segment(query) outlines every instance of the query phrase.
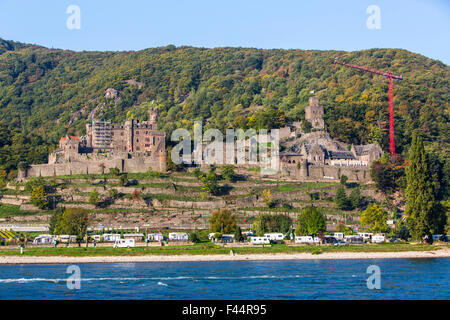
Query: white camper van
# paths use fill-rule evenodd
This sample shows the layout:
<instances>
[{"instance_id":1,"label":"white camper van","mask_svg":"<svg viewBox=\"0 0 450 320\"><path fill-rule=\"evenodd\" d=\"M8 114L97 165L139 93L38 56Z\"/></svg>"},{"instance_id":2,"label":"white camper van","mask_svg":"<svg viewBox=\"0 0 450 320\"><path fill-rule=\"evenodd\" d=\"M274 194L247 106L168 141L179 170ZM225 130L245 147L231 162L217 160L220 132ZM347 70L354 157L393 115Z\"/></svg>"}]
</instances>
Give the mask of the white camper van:
<instances>
[{"instance_id":1,"label":"white camper van","mask_svg":"<svg viewBox=\"0 0 450 320\"><path fill-rule=\"evenodd\" d=\"M134 239L117 239L115 242L113 247L116 248L128 248L133 247L135 246L135 242Z\"/></svg>"}]
</instances>

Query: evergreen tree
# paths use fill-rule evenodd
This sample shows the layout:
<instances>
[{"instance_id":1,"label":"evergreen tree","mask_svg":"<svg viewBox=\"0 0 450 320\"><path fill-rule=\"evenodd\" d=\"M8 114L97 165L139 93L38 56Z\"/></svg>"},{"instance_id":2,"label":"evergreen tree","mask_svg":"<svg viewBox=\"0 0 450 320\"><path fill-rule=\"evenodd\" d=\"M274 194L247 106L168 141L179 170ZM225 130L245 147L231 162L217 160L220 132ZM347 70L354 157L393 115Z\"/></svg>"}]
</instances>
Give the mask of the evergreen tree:
<instances>
[{"instance_id":1,"label":"evergreen tree","mask_svg":"<svg viewBox=\"0 0 450 320\"><path fill-rule=\"evenodd\" d=\"M409 153L409 164L406 170L406 177L407 185L405 193L406 205L405 213L407 217L407 225L414 240L421 240L426 236L430 237L432 232L440 231L443 227L442 222L439 218L442 214L441 207L435 198L435 193L433 189L431 176L427 159L427 155L425 151L422 138L413 134L412 144Z\"/></svg>"},{"instance_id":2,"label":"evergreen tree","mask_svg":"<svg viewBox=\"0 0 450 320\"><path fill-rule=\"evenodd\" d=\"M349 209L349 201L347 195L346 195L344 187L340 187L337 191L335 197L335 202L336 206L340 209L346 210Z\"/></svg>"},{"instance_id":3,"label":"evergreen tree","mask_svg":"<svg viewBox=\"0 0 450 320\"><path fill-rule=\"evenodd\" d=\"M350 203L353 208L358 208L361 206L362 198L361 194L360 189L359 187L355 188L354 188L350 194L349 199L349 201Z\"/></svg>"}]
</instances>

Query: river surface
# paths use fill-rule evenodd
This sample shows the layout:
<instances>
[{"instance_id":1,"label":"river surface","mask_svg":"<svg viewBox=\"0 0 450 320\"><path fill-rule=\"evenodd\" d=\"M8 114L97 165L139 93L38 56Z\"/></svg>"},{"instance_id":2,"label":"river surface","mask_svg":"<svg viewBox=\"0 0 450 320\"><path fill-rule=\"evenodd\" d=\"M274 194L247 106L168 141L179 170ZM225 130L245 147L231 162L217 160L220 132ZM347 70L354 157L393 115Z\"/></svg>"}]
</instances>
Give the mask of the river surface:
<instances>
[{"instance_id":1,"label":"river surface","mask_svg":"<svg viewBox=\"0 0 450 320\"><path fill-rule=\"evenodd\" d=\"M67 265L0 265L0 299L173 299L443 299L448 300L450 296L450 258L445 258L415 259L322 260L253 261L182 262L150 263L103 263L79 264L71 268Z\"/></svg>"}]
</instances>

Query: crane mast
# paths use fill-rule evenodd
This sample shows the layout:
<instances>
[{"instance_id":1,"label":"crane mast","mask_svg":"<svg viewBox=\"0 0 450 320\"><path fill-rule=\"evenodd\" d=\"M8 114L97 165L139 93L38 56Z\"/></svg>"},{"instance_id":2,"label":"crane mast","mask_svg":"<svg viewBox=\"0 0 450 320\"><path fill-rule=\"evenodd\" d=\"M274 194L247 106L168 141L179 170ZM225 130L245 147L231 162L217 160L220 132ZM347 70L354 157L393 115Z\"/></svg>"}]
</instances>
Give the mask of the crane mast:
<instances>
[{"instance_id":1,"label":"crane mast","mask_svg":"<svg viewBox=\"0 0 450 320\"><path fill-rule=\"evenodd\" d=\"M370 68L353 64L351 64L340 61L335 57L334 63L337 64L353 68L372 73L380 75L388 79L389 83L389 131L390 141L389 150L391 155L395 155L395 149L394 128L394 120L393 97L393 80L403 80L403 76L396 76L389 72L385 72Z\"/></svg>"}]
</instances>

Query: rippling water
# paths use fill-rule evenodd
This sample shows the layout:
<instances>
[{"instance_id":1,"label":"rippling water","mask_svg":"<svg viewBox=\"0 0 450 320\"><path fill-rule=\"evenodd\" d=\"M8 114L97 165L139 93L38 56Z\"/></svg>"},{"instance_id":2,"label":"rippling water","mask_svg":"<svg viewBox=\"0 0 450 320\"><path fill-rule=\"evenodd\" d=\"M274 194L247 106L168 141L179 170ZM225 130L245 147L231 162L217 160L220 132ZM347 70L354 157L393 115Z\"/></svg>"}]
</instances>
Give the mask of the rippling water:
<instances>
[{"instance_id":1,"label":"rippling water","mask_svg":"<svg viewBox=\"0 0 450 320\"><path fill-rule=\"evenodd\" d=\"M0 265L0 299L450 299L450 258L432 258L430 259L372 259L368 260L248 261L143 263L111 263L79 264L81 275L81 289L68 289L67 278L71 275L66 272L68 265ZM368 290L366 280L371 275L366 272L369 265L378 265L381 271L381 289Z\"/></svg>"}]
</instances>

